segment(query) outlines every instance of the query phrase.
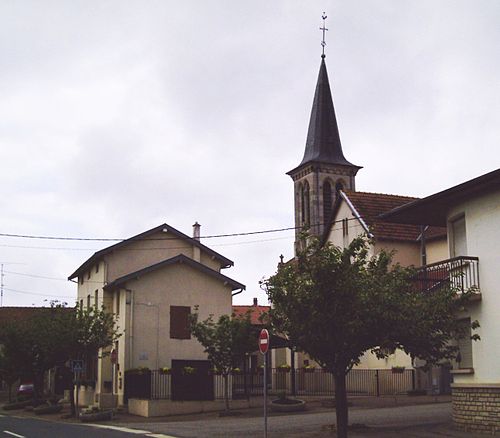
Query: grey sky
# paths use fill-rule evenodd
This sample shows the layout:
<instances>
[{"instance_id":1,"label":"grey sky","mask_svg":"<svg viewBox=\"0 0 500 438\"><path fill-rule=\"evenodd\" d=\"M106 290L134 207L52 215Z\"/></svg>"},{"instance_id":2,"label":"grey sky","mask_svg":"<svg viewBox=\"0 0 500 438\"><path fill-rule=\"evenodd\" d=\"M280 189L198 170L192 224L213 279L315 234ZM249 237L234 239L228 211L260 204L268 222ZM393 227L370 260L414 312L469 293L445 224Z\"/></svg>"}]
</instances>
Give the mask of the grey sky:
<instances>
[{"instance_id":1,"label":"grey sky","mask_svg":"<svg viewBox=\"0 0 500 438\"><path fill-rule=\"evenodd\" d=\"M292 182L284 173L297 165L302 158L313 94L320 62L321 12L327 11L327 63L345 156L350 161L364 167L357 176L357 190L423 196L500 167L499 80L500 2L494 0L458 1L435 0L293 1L70 1L5 1L0 1L0 194L3 206L0 218L0 233L86 237L127 237L165 222L190 235L193 222L202 223L202 236L293 226ZM4 305L41 305L44 298L76 296L76 286L64 281L29 277L25 274L63 279L104 243L43 241L0 237L0 261L6 263ZM273 273L280 254L292 256L293 231L268 235L206 240L206 244L235 261L235 266L224 273L247 285L247 292L238 296L236 303L249 303L254 295L265 301L257 280Z\"/></svg>"}]
</instances>

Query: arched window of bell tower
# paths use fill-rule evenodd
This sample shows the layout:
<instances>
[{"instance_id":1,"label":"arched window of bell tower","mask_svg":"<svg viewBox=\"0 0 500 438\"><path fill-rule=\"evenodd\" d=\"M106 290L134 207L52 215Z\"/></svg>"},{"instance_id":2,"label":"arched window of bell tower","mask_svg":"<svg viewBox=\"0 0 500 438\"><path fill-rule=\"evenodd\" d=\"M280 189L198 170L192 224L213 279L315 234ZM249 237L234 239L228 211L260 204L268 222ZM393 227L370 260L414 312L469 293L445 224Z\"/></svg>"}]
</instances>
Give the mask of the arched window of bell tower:
<instances>
[{"instance_id":1,"label":"arched window of bell tower","mask_svg":"<svg viewBox=\"0 0 500 438\"><path fill-rule=\"evenodd\" d=\"M309 224L310 222L310 200L309 185L307 181L306 180L302 186L301 184L301 224Z\"/></svg>"},{"instance_id":2,"label":"arched window of bell tower","mask_svg":"<svg viewBox=\"0 0 500 438\"><path fill-rule=\"evenodd\" d=\"M332 186L329 180L325 180L323 183L323 224L326 226L330 218L332 211L332 206L333 202L332 195Z\"/></svg>"}]
</instances>

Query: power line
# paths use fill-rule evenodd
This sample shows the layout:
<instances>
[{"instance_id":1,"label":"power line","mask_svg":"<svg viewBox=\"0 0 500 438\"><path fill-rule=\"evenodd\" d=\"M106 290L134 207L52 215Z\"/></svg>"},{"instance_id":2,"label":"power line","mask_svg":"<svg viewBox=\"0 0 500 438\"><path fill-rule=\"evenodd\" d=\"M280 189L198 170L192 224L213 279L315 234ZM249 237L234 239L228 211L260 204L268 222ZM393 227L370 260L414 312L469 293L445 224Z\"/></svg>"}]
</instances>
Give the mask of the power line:
<instances>
[{"instance_id":1,"label":"power line","mask_svg":"<svg viewBox=\"0 0 500 438\"><path fill-rule=\"evenodd\" d=\"M110 241L119 242L131 239L129 238L94 238L78 237L56 236L31 235L27 234L22 234L0 233L0 237L20 238L29 239L48 240L71 241ZM293 230L299 230L304 228L304 226L300 226L296 227L290 227L242 232L200 236L200 239L206 239L230 237L235 237L252 235L274 233ZM160 238L133 239L136 241L145 240L172 240L179 239L179 237L164 237ZM343 220L337 220L327 224L321 223L310 225L310 227L314 227L324 225L330 225L341 222ZM357 220L357 218L347 218L347 220Z\"/></svg>"},{"instance_id":2,"label":"power line","mask_svg":"<svg viewBox=\"0 0 500 438\"><path fill-rule=\"evenodd\" d=\"M76 300L76 296L69 296L53 294L41 293L33 292L29 291L25 291L4 287L4 290L17 293L24 294L40 296L48 297L65 298L71 298Z\"/></svg>"}]
</instances>

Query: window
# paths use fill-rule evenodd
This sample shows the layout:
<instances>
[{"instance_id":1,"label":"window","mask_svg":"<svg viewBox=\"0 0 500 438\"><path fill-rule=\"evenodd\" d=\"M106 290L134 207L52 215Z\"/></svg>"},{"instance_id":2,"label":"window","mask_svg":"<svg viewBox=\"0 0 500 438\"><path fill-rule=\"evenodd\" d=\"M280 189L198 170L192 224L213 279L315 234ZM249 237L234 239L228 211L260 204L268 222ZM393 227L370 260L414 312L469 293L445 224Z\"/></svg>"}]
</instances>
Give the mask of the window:
<instances>
[{"instance_id":1,"label":"window","mask_svg":"<svg viewBox=\"0 0 500 438\"><path fill-rule=\"evenodd\" d=\"M332 209L332 190L330 182L326 181L325 181L323 185L323 224L326 226L328 223L331 215Z\"/></svg>"},{"instance_id":2,"label":"window","mask_svg":"<svg viewBox=\"0 0 500 438\"><path fill-rule=\"evenodd\" d=\"M301 189L301 220L302 224L309 224L310 222L310 202L309 189L309 185L307 181L305 181L303 186L302 184Z\"/></svg>"},{"instance_id":3,"label":"window","mask_svg":"<svg viewBox=\"0 0 500 438\"><path fill-rule=\"evenodd\" d=\"M186 306L170 306L170 338L175 339L191 339L190 331L189 320L190 311L190 307Z\"/></svg>"},{"instance_id":4,"label":"window","mask_svg":"<svg viewBox=\"0 0 500 438\"><path fill-rule=\"evenodd\" d=\"M80 310L83 310L83 299L81 299L79 304L80 308Z\"/></svg>"},{"instance_id":5,"label":"window","mask_svg":"<svg viewBox=\"0 0 500 438\"><path fill-rule=\"evenodd\" d=\"M87 273L87 279L90 279L91 275L91 271L90 269Z\"/></svg>"},{"instance_id":6,"label":"window","mask_svg":"<svg viewBox=\"0 0 500 438\"><path fill-rule=\"evenodd\" d=\"M467 254L466 229L465 215L450 221L450 253L451 257L466 256Z\"/></svg>"},{"instance_id":7,"label":"window","mask_svg":"<svg viewBox=\"0 0 500 438\"><path fill-rule=\"evenodd\" d=\"M98 300L99 296L99 294L97 288L95 291L95 306L97 310L99 306Z\"/></svg>"},{"instance_id":8,"label":"window","mask_svg":"<svg viewBox=\"0 0 500 438\"><path fill-rule=\"evenodd\" d=\"M465 318L467 319L460 320L460 325L462 325L464 330L464 336L456 341L459 349L457 356L458 368L473 368L472 342L471 335L471 322L470 318Z\"/></svg>"},{"instance_id":9,"label":"window","mask_svg":"<svg viewBox=\"0 0 500 438\"><path fill-rule=\"evenodd\" d=\"M91 305L91 296L89 293L87 296L87 309L90 309Z\"/></svg>"},{"instance_id":10,"label":"window","mask_svg":"<svg viewBox=\"0 0 500 438\"><path fill-rule=\"evenodd\" d=\"M115 310L116 315L119 315L120 313L120 295L121 291L119 289L116 294L116 312Z\"/></svg>"},{"instance_id":11,"label":"window","mask_svg":"<svg viewBox=\"0 0 500 438\"><path fill-rule=\"evenodd\" d=\"M84 282L84 280L83 275L79 277L80 284L83 284Z\"/></svg>"},{"instance_id":12,"label":"window","mask_svg":"<svg viewBox=\"0 0 500 438\"><path fill-rule=\"evenodd\" d=\"M99 263L97 263L95 267L95 272L98 273L99 271Z\"/></svg>"}]
</instances>

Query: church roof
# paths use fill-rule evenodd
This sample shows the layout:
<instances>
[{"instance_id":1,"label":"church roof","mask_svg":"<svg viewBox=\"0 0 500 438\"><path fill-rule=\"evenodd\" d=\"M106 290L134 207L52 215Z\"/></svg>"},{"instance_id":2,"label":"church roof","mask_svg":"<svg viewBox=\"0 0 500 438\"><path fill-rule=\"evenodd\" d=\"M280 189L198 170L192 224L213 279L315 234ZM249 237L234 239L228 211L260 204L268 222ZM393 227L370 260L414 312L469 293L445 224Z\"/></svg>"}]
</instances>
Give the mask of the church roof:
<instances>
[{"instance_id":1,"label":"church roof","mask_svg":"<svg viewBox=\"0 0 500 438\"><path fill-rule=\"evenodd\" d=\"M360 168L346 160L343 153L340 138L326 66L323 56L322 58L312 108L304 156L300 164L296 169L292 170L289 174L303 165L314 162L341 165Z\"/></svg>"},{"instance_id":2,"label":"church roof","mask_svg":"<svg viewBox=\"0 0 500 438\"><path fill-rule=\"evenodd\" d=\"M332 220L335 220L336 212L341 201L343 198L355 211L361 220L366 224L370 231L376 239L396 241L409 241L416 242L421 234L421 227L417 225L393 223L388 222L381 219L380 215L396 208L414 201L418 199L413 197L386 194L363 192L356 192L346 190L338 197L339 201L334 208ZM442 227L429 227L425 233L426 239L442 238L446 236L446 229ZM333 221L331 226L336 225Z\"/></svg>"}]
</instances>

